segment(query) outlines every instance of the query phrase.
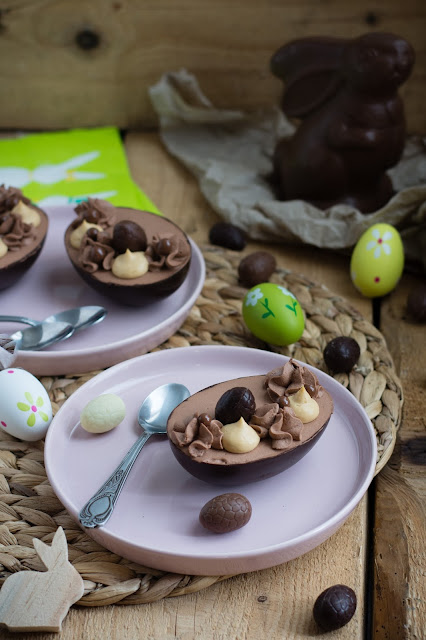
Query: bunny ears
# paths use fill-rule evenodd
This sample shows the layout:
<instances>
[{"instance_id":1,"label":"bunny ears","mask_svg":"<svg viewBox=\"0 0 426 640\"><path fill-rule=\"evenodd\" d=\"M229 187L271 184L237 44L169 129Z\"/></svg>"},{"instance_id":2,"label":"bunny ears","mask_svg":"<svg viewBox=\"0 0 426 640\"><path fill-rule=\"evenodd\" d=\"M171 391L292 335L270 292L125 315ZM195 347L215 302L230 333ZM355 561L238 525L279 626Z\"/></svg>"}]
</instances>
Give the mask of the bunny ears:
<instances>
[{"instance_id":1,"label":"bunny ears","mask_svg":"<svg viewBox=\"0 0 426 640\"><path fill-rule=\"evenodd\" d=\"M312 37L295 40L278 49L271 59L270 66L272 73L286 83L286 88L282 103L283 111L290 117L303 117L312 111L334 94L341 80L337 72L341 62L341 58L348 41L342 38L320 37Z\"/></svg>"},{"instance_id":2,"label":"bunny ears","mask_svg":"<svg viewBox=\"0 0 426 640\"><path fill-rule=\"evenodd\" d=\"M408 78L414 63L415 55L412 46L403 38L392 33L380 32L371 32L352 39L325 37L311 37L295 40L281 47L272 57L270 64L271 72L285 82L286 87L282 102L282 107L287 116L303 118L316 109L333 96L342 84L346 82L354 87L361 87L365 93L382 91L383 97L395 93L400 85Z\"/></svg>"}]
</instances>

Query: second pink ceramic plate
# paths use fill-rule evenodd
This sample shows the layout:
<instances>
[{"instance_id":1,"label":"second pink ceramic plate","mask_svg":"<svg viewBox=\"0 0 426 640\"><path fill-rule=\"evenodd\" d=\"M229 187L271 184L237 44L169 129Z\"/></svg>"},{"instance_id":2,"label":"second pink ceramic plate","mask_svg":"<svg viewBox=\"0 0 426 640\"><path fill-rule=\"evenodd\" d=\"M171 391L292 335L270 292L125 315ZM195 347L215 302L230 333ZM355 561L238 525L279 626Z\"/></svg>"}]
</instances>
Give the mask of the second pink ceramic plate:
<instances>
[{"instance_id":1,"label":"second pink ceramic plate","mask_svg":"<svg viewBox=\"0 0 426 640\"><path fill-rule=\"evenodd\" d=\"M323 436L302 460L281 474L260 482L231 488L209 485L195 479L180 468L165 437L151 438L141 452L128 478L113 514L104 527L87 530L88 534L109 550L144 565L171 572L205 575L233 574L267 568L292 559L316 547L340 527L367 490L374 473L376 457L376 440L370 420L357 400L335 380L315 369L321 384L333 395L335 411ZM138 409L145 397L157 386L174 381L184 383L192 393L212 384L232 378L265 373L285 362L287 358L278 354L244 347L202 346L167 350L147 354L115 366L93 378L70 397L53 420L46 439L45 462L49 479L58 497L76 520L82 507L110 474L141 432L137 422ZM211 498L228 490L240 492L250 500L254 512L247 526L234 532L220 535L205 531L198 522L199 510ZM105 434L92 435L82 429L79 422L80 412L87 402L102 393L115 393L122 397L127 409L126 419L115 429Z\"/></svg>"},{"instance_id":2,"label":"second pink ceramic plate","mask_svg":"<svg viewBox=\"0 0 426 640\"><path fill-rule=\"evenodd\" d=\"M66 254L63 238L67 226L76 216L71 206L46 208L49 218L49 229L45 245L35 264L15 286L0 292L0 313L6 315L18 315L40 320L58 312L81 305L98 305L106 307L108 314L102 322L75 334L68 339L41 351L21 351L14 365L26 369L35 375L56 375L80 373L108 367L124 360L150 351L173 335L183 322L195 303L204 283L205 267L202 253L191 239L192 258L188 274L182 285L169 296L152 301L144 307L133 308L118 304L99 294L87 285L75 271ZM0 322L0 333L11 333L18 329L23 329L25 325Z\"/></svg>"}]
</instances>

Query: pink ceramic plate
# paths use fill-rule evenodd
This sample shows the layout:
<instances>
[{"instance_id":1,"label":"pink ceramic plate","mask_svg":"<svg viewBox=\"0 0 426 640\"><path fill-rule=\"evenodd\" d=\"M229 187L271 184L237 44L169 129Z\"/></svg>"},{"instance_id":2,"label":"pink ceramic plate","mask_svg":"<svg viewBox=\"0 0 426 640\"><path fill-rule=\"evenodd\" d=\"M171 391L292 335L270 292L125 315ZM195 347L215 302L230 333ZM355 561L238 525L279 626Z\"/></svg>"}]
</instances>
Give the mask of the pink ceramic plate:
<instances>
[{"instance_id":1,"label":"pink ceramic plate","mask_svg":"<svg viewBox=\"0 0 426 640\"><path fill-rule=\"evenodd\" d=\"M206 484L187 474L177 463L165 438L160 436L149 440L133 467L112 516L104 527L87 530L88 534L108 549L143 565L177 573L209 575L233 574L261 569L279 564L303 554L321 543L340 527L366 491L374 474L376 455L376 441L370 421L360 404L344 387L322 372L316 371L321 384L333 395L336 409L324 434L310 452L297 464L271 479L231 489L244 494L252 503L253 515L248 524L240 530L221 535L208 532L197 523L200 509L211 498L229 489ZM97 375L71 396L56 415L49 429L45 449L45 463L49 479L57 495L76 520L80 509L110 474L141 432L137 422L138 409L145 397L157 386L174 381L184 383L192 393L214 383L237 377L265 373L286 361L285 357L275 353L241 347L201 346L160 351L129 360ZM119 394L127 406L127 417L114 431L91 436L79 426L79 413L89 400L105 392Z\"/></svg>"},{"instance_id":2,"label":"pink ceramic plate","mask_svg":"<svg viewBox=\"0 0 426 640\"><path fill-rule=\"evenodd\" d=\"M66 254L63 239L66 227L76 217L72 207L45 208L49 216L49 229L45 245L36 263L15 287L0 292L0 314L19 315L40 320L54 313L80 305L100 305L107 308L108 314L102 323L81 331L70 338L43 351L21 352L15 365L26 369L36 375L53 375L79 373L108 367L126 359L145 353L165 341L181 326L202 289L205 275L204 260L198 247L191 241L192 259L188 275L179 289L169 296L150 303L145 308L136 308L121 306L102 296L89 287L76 273ZM1 322L0 333L10 333L25 326Z\"/></svg>"}]
</instances>

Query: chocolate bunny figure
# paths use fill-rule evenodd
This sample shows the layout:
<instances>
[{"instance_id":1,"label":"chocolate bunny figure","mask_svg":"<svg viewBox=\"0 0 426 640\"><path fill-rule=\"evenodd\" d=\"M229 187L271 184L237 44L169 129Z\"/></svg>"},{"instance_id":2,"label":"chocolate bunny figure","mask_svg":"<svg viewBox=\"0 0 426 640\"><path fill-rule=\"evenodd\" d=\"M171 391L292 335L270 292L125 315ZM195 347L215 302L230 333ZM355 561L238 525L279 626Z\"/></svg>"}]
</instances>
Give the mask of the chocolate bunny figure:
<instances>
[{"instance_id":1,"label":"chocolate bunny figure","mask_svg":"<svg viewBox=\"0 0 426 640\"><path fill-rule=\"evenodd\" d=\"M77 571L68 560L68 548L64 530L59 526L53 538L52 545L48 546L40 540L34 538L33 543L37 554L47 568L47 572L25 571L17 572L7 578L0 591L0 624L5 626L12 631L26 631L30 630L59 632L61 628L61 623L71 605L82 597L84 590L83 580Z\"/></svg>"},{"instance_id":2,"label":"chocolate bunny figure","mask_svg":"<svg viewBox=\"0 0 426 640\"><path fill-rule=\"evenodd\" d=\"M301 123L293 137L281 140L277 145L274 156L274 179L278 185L279 197L284 200L303 199L323 209L339 203L348 203L365 214L383 207L393 194L392 184L386 172L399 161L404 148L406 129L403 103L397 92L410 74L414 63L414 49L403 38L389 33L375 32L352 39L324 37L311 37L292 41L278 50L271 59L271 72L286 83L282 101L282 109L287 116L301 118Z\"/></svg>"}]
</instances>

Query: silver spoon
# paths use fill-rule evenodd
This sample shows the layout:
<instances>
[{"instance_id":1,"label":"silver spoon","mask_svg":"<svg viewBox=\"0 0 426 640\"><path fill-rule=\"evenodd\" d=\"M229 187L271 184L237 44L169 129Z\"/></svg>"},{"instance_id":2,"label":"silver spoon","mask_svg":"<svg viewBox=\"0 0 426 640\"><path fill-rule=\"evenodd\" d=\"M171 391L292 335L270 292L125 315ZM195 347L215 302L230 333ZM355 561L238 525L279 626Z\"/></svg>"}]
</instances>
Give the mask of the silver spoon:
<instances>
[{"instance_id":1,"label":"silver spoon","mask_svg":"<svg viewBox=\"0 0 426 640\"><path fill-rule=\"evenodd\" d=\"M73 334L74 330L73 326L68 323L62 322L42 322L35 326L32 326L22 331L17 331L9 337L16 342L16 349L23 351L35 351L40 350L52 344L69 337Z\"/></svg>"},{"instance_id":2,"label":"silver spoon","mask_svg":"<svg viewBox=\"0 0 426 640\"><path fill-rule=\"evenodd\" d=\"M0 315L0 321L5 321L21 323L30 325L33 328L15 332L11 337L18 343L18 348L22 350L40 350L54 343L69 337L75 332L79 330L98 323L104 319L107 313L105 308L98 306L81 306L53 314L42 321L38 321L33 319L22 316L10 315Z\"/></svg>"},{"instance_id":3,"label":"silver spoon","mask_svg":"<svg viewBox=\"0 0 426 640\"><path fill-rule=\"evenodd\" d=\"M105 524L111 515L124 484L133 465L142 448L151 435L165 434L168 417L175 407L189 397L190 392L184 385L176 383L169 383L157 388L149 394L141 405L138 416L138 422L144 432L130 449L122 461L106 481L84 506L79 513L79 520L84 527L93 528Z\"/></svg>"}]
</instances>

